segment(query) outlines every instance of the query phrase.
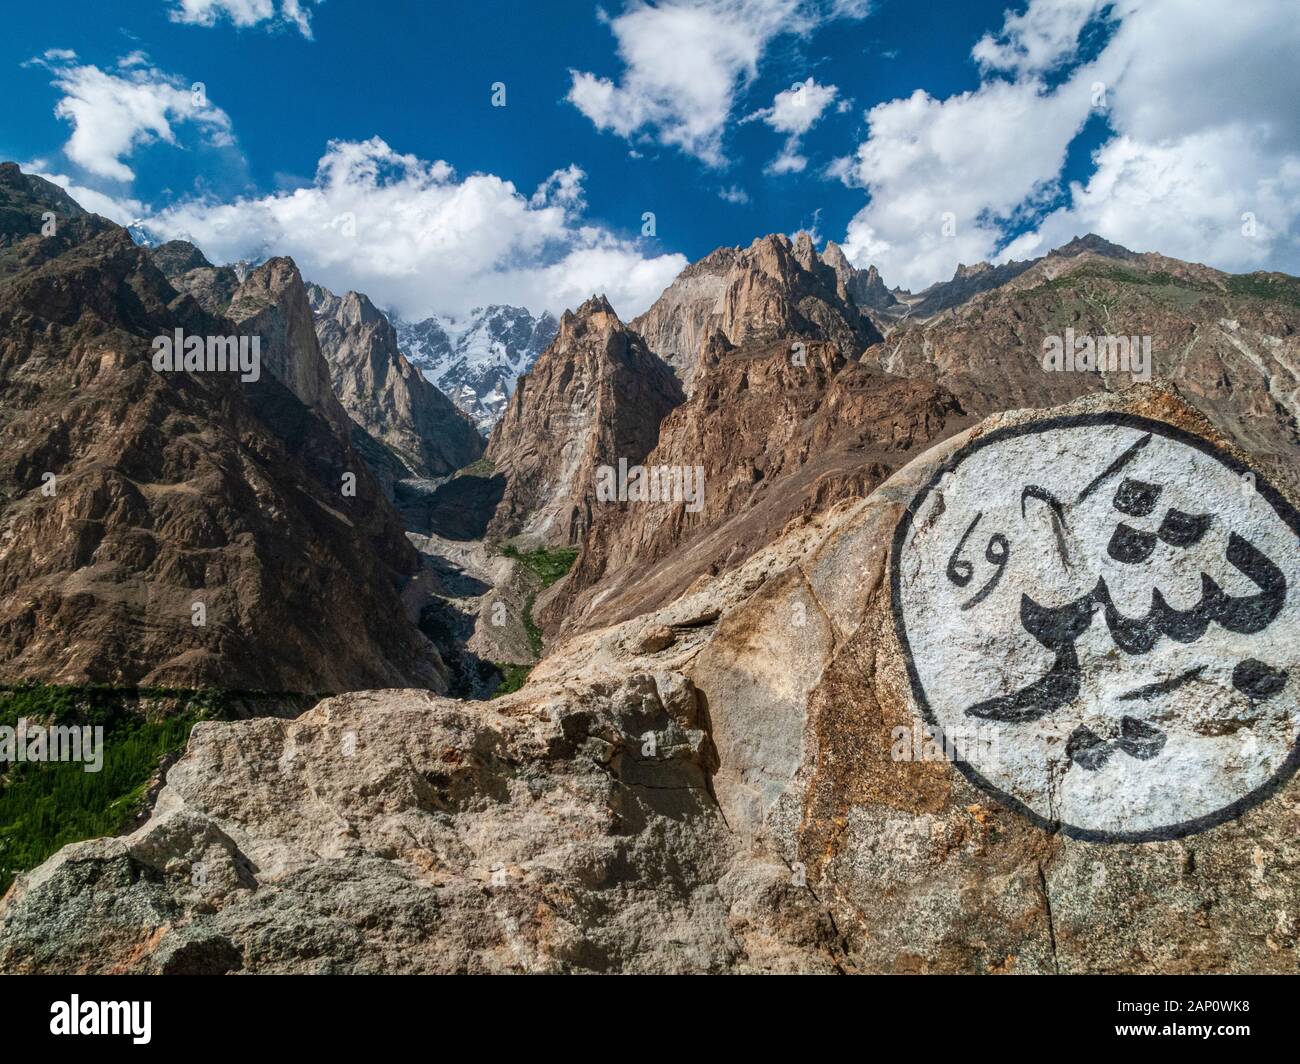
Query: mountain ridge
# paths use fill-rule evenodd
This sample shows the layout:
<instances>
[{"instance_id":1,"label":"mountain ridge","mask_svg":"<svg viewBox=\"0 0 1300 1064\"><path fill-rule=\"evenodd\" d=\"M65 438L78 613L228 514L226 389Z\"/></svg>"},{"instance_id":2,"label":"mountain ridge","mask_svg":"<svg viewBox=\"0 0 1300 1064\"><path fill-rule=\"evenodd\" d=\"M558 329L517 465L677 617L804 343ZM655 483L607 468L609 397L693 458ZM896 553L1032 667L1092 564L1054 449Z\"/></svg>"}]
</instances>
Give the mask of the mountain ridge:
<instances>
[{"instance_id":1,"label":"mountain ridge","mask_svg":"<svg viewBox=\"0 0 1300 1064\"><path fill-rule=\"evenodd\" d=\"M397 684L445 689L445 670L436 650L406 616L399 591L418 569L418 559L373 479L331 417L327 398L311 392L325 367L312 329L304 329L301 281L287 259L267 266L253 281L241 321L211 314L190 294L178 291L122 227L81 211L60 217L51 236L40 233L41 208L67 209L62 194L8 165L0 166L4 229L0 234L0 484L0 674L8 681L224 687L228 689L315 692ZM192 336L225 336L266 327L264 373L248 383L227 372L160 372L151 365L151 340L180 328Z\"/></svg>"}]
</instances>

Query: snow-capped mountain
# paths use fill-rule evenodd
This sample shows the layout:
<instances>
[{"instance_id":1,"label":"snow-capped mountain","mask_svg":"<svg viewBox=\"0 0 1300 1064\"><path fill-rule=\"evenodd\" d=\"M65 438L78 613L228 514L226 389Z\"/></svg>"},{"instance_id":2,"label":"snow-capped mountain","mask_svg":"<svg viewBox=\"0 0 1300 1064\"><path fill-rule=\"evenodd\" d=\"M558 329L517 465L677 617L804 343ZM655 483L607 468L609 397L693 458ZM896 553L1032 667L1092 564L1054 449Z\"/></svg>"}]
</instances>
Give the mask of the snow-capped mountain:
<instances>
[{"instance_id":1,"label":"snow-capped mountain","mask_svg":"<svg viewBox=\"0 0 1300 1064\"><path fill-rule=\"evenodd\" d=\"M528 309L503 305L477 308L464 318L433 317L412 323L390 313L402 352L426 377L474 419L484 433L497 421L514 389L517 378L527 372L558 331L558 322L548 311L535 318Z\"/></svg>"},{"instance_id":2,"label":"snow-capped mountain","mask_svg":"<svg viewBox=\"0 0 1300 1064\"><path fill-rule=\"evenodd\" d=\"M144 219L139 218L127 225L127 231L133 242L138 246L149 248L160 246L164 241L157 236L148 226Z\"/></svg>"}]
</instances>

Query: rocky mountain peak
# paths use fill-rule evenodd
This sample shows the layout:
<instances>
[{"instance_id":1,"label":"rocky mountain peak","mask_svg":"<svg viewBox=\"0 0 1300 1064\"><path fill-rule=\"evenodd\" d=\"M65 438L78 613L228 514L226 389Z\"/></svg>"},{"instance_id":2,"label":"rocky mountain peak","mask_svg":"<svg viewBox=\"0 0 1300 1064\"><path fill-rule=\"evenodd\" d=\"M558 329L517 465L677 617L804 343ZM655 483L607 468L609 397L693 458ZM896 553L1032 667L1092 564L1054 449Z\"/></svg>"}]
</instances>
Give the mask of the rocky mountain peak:
<instances>
[{"instance_id":1,"label":"rocky mountain peak","mask_svg":"<svg viewBox=\"0 0 1300 1064\"><path fill-rule=\"evenodd\" d=\"M703 340L693 394L662 421L655 447L644 459L645 467L701 469L704 488L697 505L601 507L570 574L538 599L537 617L549 632L569 633L613 623L680 594L703 574L717 574L740 563L791 523L831 507L836 501L862 495L933 439L965 423L954 399L928 382L872 372L847 356L842 346L825 340L803 342L795 359L787 340L733 344L717 329Z\"/></svg>"},{"instance_id":2,"label":"rocky mountain peak","mask_svg":"<svg viewBox=\"0 0 1300 1064\"><path fill-rule=\"evenodd\" d=\"M196 246L186 241L175 240L151 246L148 253L153 262L163 273L175 289L194 298L199 305L212 314L224 315L241 283L239 274L230 266L213 266Z\"/></svg>"},{"instance_id":3,"label":"rocky mountain peak","mask_svg":"<svg viewBox=\"0 0 1300 1064\"><path fill-rule=\"evenodd\" d=\"M61 199L50 184L6 168L0 175L0 225L20 219L21 232L3 231L0 297L0 485L0 676L7 682L217 687L232 690L315 692L377 686L445 686L437 651L407 618L398 590L419 564L399 522L346 437L294 390L295 372L324 368L314 335L298 328L307 304L291 262L270 265L240 303L250 314L240 322L208 311L172 286L150 252L135 245L122 227L82 211L48 237L25 221ZM255 381L215 369L157 370L150 359L151 343L178 330L198 337L259 336L263 370ZM346 496L339 485L353 473L356 492ZM58 491L40 490L46 473Z\"/></svg>"},{"instance_id":4,"label":"rocky mountain peak","mask_svg":"<svg viewBox=\"0 0 1300 1064\"><path fill-rule=\"evenodd\" d=\"M0 232L13 235L25 235L37 233L41 230L43 210L50 210L65 218L80 218L89 214L60 187L41 178L23 173L15 162L2 162L0 166Z\"/></svg>"},{"instance_id":5,"label":"rocky mountain peak","mask_svg":"<svg viewBox=\"0 0 1300 1064\"><path fill-rule=\"evenodd\" d=\"M575 310L566 310L560 320L560 335L579 335L592 329L610 332L623 329L624 326L604 294L592 295Z\"/></svg>"},{"instance_id":6,"label":"rocky mountain peak","mask_svg":"<svg viewBox=\"0 0 1300 1064\"><path fill-rule=\"evenodd\" d=\"M171 240L150 249L150 255L156 265L170 278L197 269L214 268L197 246L185 240Z\"/></svg>"},{"instance_id":7,"label":"rocky mountain peak","mask_svg":"<svg viewBox=\"0 0 1300 1064\"><path fill-rule=\"evenodd\" d=\"M471 419L416 370L400 351L394 326L366 295L351 290L341 297L314 283L307 290L320 349L329 368L332 388L352 422L358 446L391 498L397 498L397 482L406 479L425 479L444 476L472 462L483 453L483 441Z\"/></svg>"},{"instance_id":8,"label":"rocky mountain peak","mask_svg":"<svg viewBox=\"0 0 1300 1064\"><path fill-rule=\"evenodd\" d=\"M390 315L403 353L434 384L474 420L481 432L488 432L501 415L520 375L526 372L556 335L560 323L547 311L535 316L527 308L495 304L472 311L467 317L434 316L418 321L406 321L399 315Z\"/></svg>"},{"instance_id":9,"label":"rocky mountain peak","mask_svg":"<svg viewBox=\"0 0 1300 1064\"><path fill-rule=\"evenodd\" d=\"M342 321L352 326L376 324L387 319L364 294L353 291L349 291L340 299L338 311Z\"/></svg>"},{"instance_id":10,"label":"rocky mountain peak","mask_svg":"<svg viewBox=\"0 0 1300 1064\"><path fill-rule=\"evenodd\" d=\"M759 237L746 248L719 249L682 273L650 309L630 324L674 370L688 395L694 390L702 344L716 331L735 346L767 342L782 338L831 341L841 346L846 357L854 358L881 337L877 329L852 300L836 271L817 254L809 234L801 232L793 242L783 233Z\"/></svg>"},{"instance_id":11,"label":"rocky mountain peak","mask_svg":"<svg viewBox=\"0 0 1300 1064\"><path fill-rule=\"evenodd\" d=\"M845 254L841 246L829 239L819 256L813 248L811 237L804 232L796 236L794 248L796 259L805 270L816 275L825 283L835 288L841 300L852 304L861 311L881 312L887 314L902 312L906 308L885 285L875 265L870 265L864 270L854 267Z\"/></svg>"},{"instance_id":12,"label":"rocky mountain peak","mask_svg":"<svg viewBox=\"0 0 1300 1064\"><path fill-rule=\"evenodd\" d=\"M503 538L522 536L536 545L565 546L578 544L594 519L596 467L624 459L635 464L653 448L661 421L684 397L670 368L651 352L642 337L621 322L604 296L594 296L562 318L558 335L519 384L489 440L487 454L506 481L504 495L489 526L489 536Z\"/></svg>"},{"instance_id":13,"label":"rocky mountain peak","mask_svg":"<svg viewBox=\"0 0 1300 1064\"><path fill-rule=\"evenodd\" d=\"M812 271L822 264L822 260L818 255L811 236L807 231L800 231L796 236L794 244L794 254L796 259L805 270Z\"/></svg>"},{"instance_id":14,"label":"rocky mountain peak","mask_svg":"<svg viewBox=\"0 0 1300 1064\"><path fill-rule=\"evenodd\" d=\"M1077 235L1068 243L1050 252L1051 256L1072 257L1088 252L1119 259L1131 259L1137 257L1136 253L1120 245L1114 243L1094 233L1089 233L1081 237Z\"/></svg>"},{"instance_id":15,"label":"rocky mountain peak","mask_svg":"<svg viewBox=\"0 0 1300 1064\"><path fill-rule=\"evenodd\" d=\"M833 240L827 240L821 254L822 261L838 273L845 268L852 268L840 245Z\"/></svg>"},{"instance_id":16,"label":"rocky mountain peak","mask_svg":"<svg viewBox=\"0 0 1300 1064\"><path fill-rule=\"evenodd\" d=\"M245 333L261 336L261 355L264 366L305 404L318 412L345 438L351 436L350 420L332 389L328 365L321 353L306 287L294 261L290 257L276 256L250 270L234 294L226 313Z\"/></svg>"}]
</instances>

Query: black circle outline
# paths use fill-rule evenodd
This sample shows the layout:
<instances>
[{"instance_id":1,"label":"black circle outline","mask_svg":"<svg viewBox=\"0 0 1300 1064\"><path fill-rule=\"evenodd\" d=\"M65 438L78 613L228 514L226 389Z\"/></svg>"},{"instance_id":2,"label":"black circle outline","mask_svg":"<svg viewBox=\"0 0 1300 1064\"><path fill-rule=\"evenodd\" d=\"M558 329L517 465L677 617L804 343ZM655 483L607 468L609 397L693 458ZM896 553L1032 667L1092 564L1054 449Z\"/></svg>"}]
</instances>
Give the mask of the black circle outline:
<instances>
[{"instance_id":1,"label":"black circle outline","mask_svg":"<svg viewBox=\"0 0 1300 1064\"><path fill-rule=\"evenodd\" d=\"M1102 425L1135 428L1168 437L1203 452L1240 476L1250 473L1255 479L1255 493L1263 497L1286 526L1300 539L1300 514L1267 480L1244 463L1199 436L1172 425L1138 415L1119 412L1102 412L1054 417L999 429L973 440L948 457L907 506L896 527L891 547L891 605L895 630L906 666L912 692L925 720L947 744L943 731L930 706L913 659L902 611L900 558L905 539L923 502L945 474L953 471L967 458L985 447L1005 440L1059 429ZM1271 778L1252 791L1219 810L1177 824L1144 831L1115 832L1080 828L1059 820L1051 821L990 782L958 756L951 762L967 780L1050 833L1060 833L1079 840L1104 843L1166 841L1182 838L1236 819L1280 790L1300 766L1300 740Z\"/></svg>"}]
</instances>

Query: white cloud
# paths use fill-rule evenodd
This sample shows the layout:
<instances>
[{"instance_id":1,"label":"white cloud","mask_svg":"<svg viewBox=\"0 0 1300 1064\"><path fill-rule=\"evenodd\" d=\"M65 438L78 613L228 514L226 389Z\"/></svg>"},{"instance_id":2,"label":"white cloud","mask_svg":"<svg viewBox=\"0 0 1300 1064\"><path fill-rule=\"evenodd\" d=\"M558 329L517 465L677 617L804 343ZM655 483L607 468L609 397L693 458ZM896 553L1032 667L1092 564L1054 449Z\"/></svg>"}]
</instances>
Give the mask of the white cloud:
<instances>
[{"instance_id":1,"label":"white cloud","mask_svg":"<svg viewBox=\"0 0 1300 1064\"><path fill-rule=\"evenodd\" d=\"M1035 230L1010 243L1002 257L1022 258L1041 254L1083 232L1116 234L1125 245L1240 271L1266 268L1277 257L1286 261L1287 226L1291 226L1291 270L1294 266L1296 204L1300 202L1300 156L1292 155L1274 163L1256 128L1234 125L1152 145L1127 136L1115 137L1096 153L1097 170L1086 184L1072 184L1070 205L1046 216ZM1242 231L1248 217L1254 222L1251 236Z\"/></svg>"},{"instance_id":2,"label":"white cloud","mask_svg":"<svg viewBox=\"0 0 1300 1064\"><path fill-rule=\"evenodd\" d=\"M582 171L574 166L554 173L530 197L491 173L460 177L444 162L427 162L395 151L379 137L363 142L331 141L310 187L232 202L190 201L174 205L146 220L161 237L190 239L216 262L286 253L294 258L305 276L337 291L356 289L412 318L437 313L460 315L479 305L502 302L558 312L602 291L625 320L644 310L687 264L682 255L647 255L638 244L582 220Z\"/></svg>"},{"instance_id":3,"label":"white cloud","mask_svg":"<svg viewBox=\"0 0 1300 1064\"><path fill-rule=\"evenodd\" d=\"M237 27L248 27L272 20L273 25L293 25L308 39L312 37L309 12L303 5L314 0L281 0L278 12L274 0L176 0L170 7L169 16L175 22L211 27L223 18L228 19Z\"/></svg>"},{"instance_id":4,"label":"white cloud","mask_svg":"<svg viewBox=\"0 0 1300 1064\"><path fill-rule=\"evenodd\" d=\"M1108 116L1116 135L1094 154L1096 170L1088 181L1071 186L1069 202L1006 252L1054 246L1063 234L1093 230L1127 246L1241 271L1271 267L1300 273L1300 80L1294 58L1300 49L1300 23L1289 0L1261 0L1235 9L1231 18L1196 0L1127 1L1118 12L1122 21L1092 72L1107 88ZM1243 214L1254 216L1254 235L1243 233Z\"/></svg>"},{"instance_id":5,"label":"white cloud","mask_svg":"<svg viewBox=\"0 0 1300 1064\"><path fill-rule=\"evenodd\" d=\"M624 70L619 82L587 72L571 71L572 84L567 98L599 128L628 139L641 135L678 148L714 167L725 165L722 139L737 93L754 79L761 58L774 38L784 33L805 34L827 19L865 17L869 5L859 0L691 0L665 0L654 7L634 0L622 14L609 21Z\"/></svg>"},{"instance_id":6,"label":"white cloud","mask_svg":"<svg viewBox=\"0 0 1300 1064\"><path fill-rule=\"evenodd\" d=\"M999 35L987 34L973 48L972 55L985 70L1011 71L1020 74L1041 74L1051 70L1076 51L1079 34L1085 26L1110 0L1052 0L1051 3L1031 2L1024 13L1018 14L1008 12Z\"/></svg>"},{"instance_id":7,"label":"white cloud","mask_svg":"<svg viewBox=\"0 0 1300 1064\"><path fill-rule=\"evenodd\" d=\"M736 185L720 188L718 194L720 198L729 203L737 205L744 205L750 203L750 196L744 189Z\"/></svg>"},{"instance_id":8,"label":"white cloud","mask_svg":"<svg viewBox=\"0 0 1300 1064\"><path fill-rule=\"evenodd\" d=\"M1300 49L1300 24L1290 0L1263 0L1236 8L1231 18L1200 0L1116 0L1111 4L1031 0L1023 14L1009 13L1000 33L982 38L971 53L989 76L976 91L938 101L922 93L879 105L869 113L869 137L851 161L832 164L831 173L869 190L871 199L847 227L846 251L857 265L877 264L889 282L916 288L951 275L958 262L1038 255L1089 230L1137 250L1153 250L1231 270L1300 269L1300 83L1294 57ZM1067 147L1091 111L1100 88L1112 136L1094 153L1092 177L1068 187L1065 205L1048 211L1046 195L1058 190ZM1093 60L1079 64L1079 34L1101 12L1115 24L1110 38ZM1067 77L1052 90L1039 75L1059 68ZM944 235L940 218L946 210L955 215L956 234ZM1254 235L1243 234L1243 213L1255 216ZM1007 244L1008 235L1029 222L1029 231Z\"/></svg>"},{"instance_id":9,"label":"white cloud","mask_svg":"<svg viewBox=\"0 0 1300 1064\"><path fill-rule=\"evenodd\" d=\"M575 163L568 167L554 172L539 186L530 199L530 206L543 209L548 203L560 206L571 212L579 212L586 207L583 185L586 175Z\"/></svg>"},{"instance_id":10,"label":"white cloud","mask_svg":"<svg viewBox=\"0 0 1300 1064\"><path fill-rule=\"evenodd\" d=\"M995 80L974 91L940 100L918 90L909 97L877 105L868 114L870 135L847 170L850 180L869 189L872 201L851 220L844 243L846 254L858 265L876 264L889 283L915 288L951 275L958 262L973 263L994 255L1006 226L1022 209L1050 192L1065 161L1067 147L1084 122L1090 109L1089 97L1047 92L1038 80L1015 82Z\"/></svg>"},{"instance_id":11,"label":"white cloud","mask_svg":"<svg viewBox=\"0 0 1300 1064\"><path fill-rule=\"evenodd\" d=\"M141 146L156 140L176 144L175 125L187 122L197 125L210 145L232 145L229 116L206 100L206 95L178 76L166 74L149 63L148 58L138 51L120 60L114 73L89 64L78 64L75 53L52 49L33 62L53 72L52 84L64 94L55 107L55 115L72 123L73 133L63 149L67 157L94 175L124 182L132 180L135 174L123 160Z\"/></svg>"},{"instance_id":12,"label":"white cloud","mask_svg":"<svg viewBox=\"0 0 1300 1064\"><path fill-rule=\"evenodd\" d=\"M804 172L807 165L807 158L797 151L797 142L792 138L780 154L767 165L765 171L770 174L779 175Z\"/></svg>"},{"instance_id":13,"label":"white cloud","mask_svg":"<svg viewBox=\"0 0 1300 1064\"><path fill-rule=\"evenodd\" d=\"M801 137L816 123L829 105L836 99L839 89L833 85L819 85L812 76L804 81L796 83L790 88L776 94L771 107L760 110L746 117L743 121L759 119L777 131Z\"/></svg>"},{"instance_id":14,"label":"white cloud","mask_svg":"<svg viewBox=\"0 0 1300 1064\"><path fill-rule=\"evenodd\" d=\"M836 98L839 90L835 85L819 85L812 76L776 94L771 107L754 112L742 119L742 123L759 120L776 130L788 134L783 150L766 168L769 174L801 173L807 167L807 159L801 154L801 139L816 123Z\"/></svg>"}]
</instances>

